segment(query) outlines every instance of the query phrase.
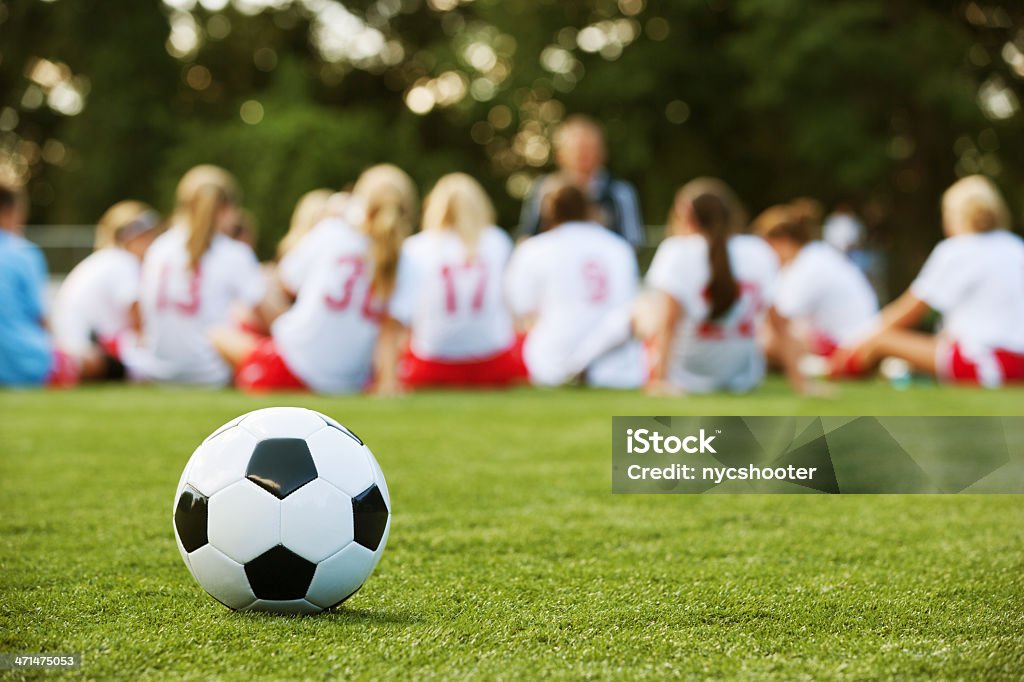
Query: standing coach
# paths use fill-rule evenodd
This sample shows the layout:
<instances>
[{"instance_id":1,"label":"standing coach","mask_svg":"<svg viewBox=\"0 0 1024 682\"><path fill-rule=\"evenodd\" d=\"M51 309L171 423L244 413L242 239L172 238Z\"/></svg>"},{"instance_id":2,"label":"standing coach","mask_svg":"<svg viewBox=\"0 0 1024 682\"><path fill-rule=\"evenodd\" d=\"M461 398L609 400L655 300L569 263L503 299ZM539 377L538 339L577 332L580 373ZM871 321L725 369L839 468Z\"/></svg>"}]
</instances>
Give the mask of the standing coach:
<instances>
[{"instance_id":1,"label":"standing coach","mask_svg":"<svg viewBox=\"0 0 1024 682\"><path fill-rule=\"evenodd\" d=\"M637 249L645 245L646 236L635 189L629 182L611 176L605 168L606 152L603 132L599 124L588 116L575 115L566 119L557 129L554 138L555 159L559 172L538 178L524 201L518 233L521 238L534 235L541 231L540 208L543 198L556 175L580 188L591 201L595 209L595 220L621 236Z\"/></svg>"}]
</instances>

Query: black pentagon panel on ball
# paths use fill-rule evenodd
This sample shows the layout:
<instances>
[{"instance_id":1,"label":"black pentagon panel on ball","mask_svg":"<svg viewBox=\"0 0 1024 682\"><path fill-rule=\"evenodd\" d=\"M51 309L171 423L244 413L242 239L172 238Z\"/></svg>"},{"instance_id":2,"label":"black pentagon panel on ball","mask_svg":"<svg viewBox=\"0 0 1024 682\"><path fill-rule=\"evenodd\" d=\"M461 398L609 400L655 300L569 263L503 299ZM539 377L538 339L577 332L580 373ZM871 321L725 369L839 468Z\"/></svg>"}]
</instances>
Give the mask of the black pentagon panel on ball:
<instances>
[{"instance_id":1,"label":"black pentagon panel on ball","mask_svg":"<svg viewBox=\"0 0 1024 682\"><path fill-rule=\"evenodd\" d=\"M387 525L389 510L381 492L376 483L352 499L354 519L354 538L357 543L373 551L377 550Z\"/></svg>"},{"instance_id":2,"label":"black pentagon panel on ball","mask_svg":"<svg viewBox=\"0 0 1024 682\"><path fill-rule=\"evenodd\" d=\"M253 593L258 599L271 600L292 600L304 598L315 573L316 565L292 552L283 546L278 545L245 564L244 569Z\"/></svg>"},{"instance_id":3,"label":"black pentagon panel on ball","mask_svg":"<svg viewBox=\"0 0 1024 682\"><path fill-rule=\"evenodd\" d=\"M208 509L208 499L192 486L186 486L179 497L176 506L174 514L174 521L178 536L186 552L190 553L207 544L208 540L207 531Z\"/></svg>"},{"instance_id":4,"label":"black pentagon panel on ball","mask_svg":"<svg viewBox=\"0 0 1024 682\"><path fill-rule=\"evenodd\" d=\"M272 438L260 441L256 446L250 458L246 472L246 478L281 499L318 477L314 461L305 440L301 438Z\"/></svg>"}]
</instances>

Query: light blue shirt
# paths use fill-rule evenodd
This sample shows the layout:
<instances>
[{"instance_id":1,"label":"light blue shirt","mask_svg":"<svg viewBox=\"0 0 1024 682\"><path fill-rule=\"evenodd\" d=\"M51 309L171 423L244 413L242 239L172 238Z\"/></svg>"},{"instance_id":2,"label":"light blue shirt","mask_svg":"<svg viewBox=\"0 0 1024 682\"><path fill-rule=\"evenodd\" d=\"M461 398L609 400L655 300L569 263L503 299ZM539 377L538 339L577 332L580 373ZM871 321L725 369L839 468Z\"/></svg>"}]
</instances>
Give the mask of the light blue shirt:
<instances>
[{"instance_id":1,"label":"light blue shirt","mask_svg":"<svg viewBox=\"0 0 1024 682\"><path fill-rule=\"evenodd\" d=\"M0 386L39 385L45 381L53 363L53 346L42 323L44 312L43 299L47 278L47 269L44 256L37 246L19 236L0 229Z\"/></svg>"}]
</instances>

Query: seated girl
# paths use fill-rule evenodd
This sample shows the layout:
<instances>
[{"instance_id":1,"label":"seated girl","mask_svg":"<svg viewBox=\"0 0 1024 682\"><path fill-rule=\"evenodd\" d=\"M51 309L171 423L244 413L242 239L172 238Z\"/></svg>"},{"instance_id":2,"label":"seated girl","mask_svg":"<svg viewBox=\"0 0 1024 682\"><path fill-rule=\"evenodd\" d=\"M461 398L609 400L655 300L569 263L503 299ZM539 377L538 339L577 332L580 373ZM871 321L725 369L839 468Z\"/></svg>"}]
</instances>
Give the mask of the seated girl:
<instances>
[{"instance_id":1,"label":"seated girl","mask_svg":"<svg viewBox=\"0 0 1024 682\"><path fill-rule=\"evenodd\" d=\"M641 345L634 339L622 339L590 352L586 350L606 336L605 329L624 316L628 324L628 309L638 290L639 278L635 254L628 241L591 219L592 209L582 191L570 184L564 184L547 193L542 201L541 217L545 231L521 243L514 252L506 276L506 289L510 305L526 334L522 354L532 383L540 385L557 385L578 379L591 386L614 388L635 388L642 385L646 372Z\"/></svg>"},{"instance_id":2,"label":"seated girl","mask_svg":"<svg viewBox=\"0 0 1024 682\"><path fill-rule=\"evenodd\" d=\"M56 297L52 325L57 345L85 364L101 350L108 355L103 378L114 379L123 377L122 351L129 355L136 342L140 324L138 306L141 260L156 234L160 218L150 206L138 201L122 201L109 208L101 218L97 227L94 252L77 265L64 280Z\"/></svg>"},{"instance_id":3,"label":"seated girl","mask_svg":"<svg viewBox=\"0 0 1024 682\"><path fill-rule=\"evenodd\" d=\"M636 325L652 329L652 366L649 391L655 394L705 393L720 390L746 392L761 384L765 371L765 360L755 337L765 315L777 269L777 259L759 237L737 234L737 202L722 182L701 179L695 187L684 186L677 195L672 220L674 234L661 242L647 275L646 284L653 293L647 306L656 312L653 324Z\"/></svg>"},{"instance_id":4,"label":"seated girl","mask_svg":"<svg viewBox=\"0 0 1024 682\"><path fill-rule=\"evenodd\" d=\"M782 366L795 387L800 391L807 387L800 365L806 354L830 359L839 346L854 343L874 325L878 312L877 299L866 277L845 255L830 245L812 238L821 230L813 215L794 204L771 207L754 220L754 229L772 248L779 260L781 268L775 287L768 316L769 323L763 338L767 357Z\"/></svg>"},{"instance_id":5,"label":"seated girl","mask_svg":"<svg viewBox=\"0 0 1024 682\"><path fill-rule=\"evenodd\" d=\"M240 191L235 180L225 169L201 164L186 173L177 186L175 211L169 229L154 241L147 251L142 265L140 291L143 336L140 347L127 364L133 375L146 380L214 386L223 386L231 381L231 368L219 355L209 337L213 331L231 321L233 308L240 307L248 311L256 310L264 294L265 285L258 261L249 247L228 237L225 232L237 222Z\"/></svg>"},{"instance_id":6,"label":"seated girl","mask_svg":"<svg viewBox=\"0 0 1024 682\"><path fill-rule=\"evenodd\" d=\"M295 304L272 323L269 338L223 328L214 335L214 342L225 359L236 367L236 385L245 390L256 391L309 389L321 393L350 393L369 388L375 380L384 392L392 392L396 384L394 364L380 362L380 358L395 357L396 336L382 325L394 287L401 244L416 221L418 210L415 185L403 171L389 164L370 168L359 177L351 198L360 210L348 212L349 219L334 217L321 221L280 261L278 275L287 292L295 298Z\"/></svg>"},{"instance_id":7,"label":"seated girl","mask_svg":"<svg viewBox=\"0 0 1024 682\"><path fill-rule=\"evenodd\" d=\"M409 348L399 364L399 380L408 388L443 385L480 386L503 386L526 378L511 316L504 300L502 285L504 273L513 246L511 238L495 224L495 211L483 188L469 175L457 173L442 177L425 200L422 231L403 243L395 292L390 305L390 316L410 332Z\"/></svg>"},{"instance_id":8,"label":"seated girl","mask_svg":"<svg viewBox=\"0 0 1024 682\"><path fill-rule=\"evenodd\" d=\"M855 366L868 369L889 355L907 361L915 370L937 376L940 380L996 387L1005 383L1024 381L1024 240L1009 231L1011 226L1009 210L994 184L983 176L969 176L953 184L941 198L945 238L935 247L916 279L905 293L882 310L877 324L864 338L838 352L833 367ZM941 329L936 335L913 330L931 308L943 316Z\"/></svg>"}]
</instances>

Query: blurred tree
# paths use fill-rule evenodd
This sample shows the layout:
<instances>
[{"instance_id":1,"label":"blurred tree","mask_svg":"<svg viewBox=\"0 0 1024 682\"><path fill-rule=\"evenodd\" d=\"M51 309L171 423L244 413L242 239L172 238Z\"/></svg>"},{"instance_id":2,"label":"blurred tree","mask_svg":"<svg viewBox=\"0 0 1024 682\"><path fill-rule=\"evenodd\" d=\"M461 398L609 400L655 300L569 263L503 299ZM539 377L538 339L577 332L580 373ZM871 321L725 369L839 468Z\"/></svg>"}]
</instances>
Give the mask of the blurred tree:
<instances>
[{"instance_id":1,"label":"blurred tree","mask_svg":"<svg viewBox=\"0 0 1024 682\"><path fill-rule=\"evenodd\" d=\"M0 0L0 142L11 166L30 172L38 220L90 221L106 205L129 194L159 202L166 210L178 175L194 162L217 161L238 173L264 229L261 245L268 254L299 194L315 186L341 186L367 164L388 159L407 168L427 188L441 173L458 169L478 175L494 196L503 224L511 226L529 181L551 164L551 130L569 112L586 112L605 122L612 169L638 184L648 223L662 222L676 187L696 175L717 174L733 184L754 211L798 195L814 195L829 205L841 199L855 202L897 264L894 285L903 285L939 237L938 195L957 175L984 172L1000 181L1020 214L1024 182L1024 126L1020 125L1024 80L1024 3L993 0L773 0L229 0L166 0L162 2ZM88 82L80 114L36 79L40 59L59 64L69 84Z\"/></svg>"},{"instance_id":2,"label":"blurred tree","mask_svg":"<svg viewBox=\"0 0 1024 682\"><path fill-rule=\"evenodd\" d=\"M19 2L2 4L2 59L0 65L0 100L19 122L11 130L1 131L0 147L9 155L6 165L32 178L29 186L36 222L85 223L96 220L109 205L125 197L152 199L155 193L155 173L180 124L169 105L178 88L179 67L163 48L167 37L167 20L153 5L132 0L77 0L73 2Z\"/></svg>"}]
</instances>

